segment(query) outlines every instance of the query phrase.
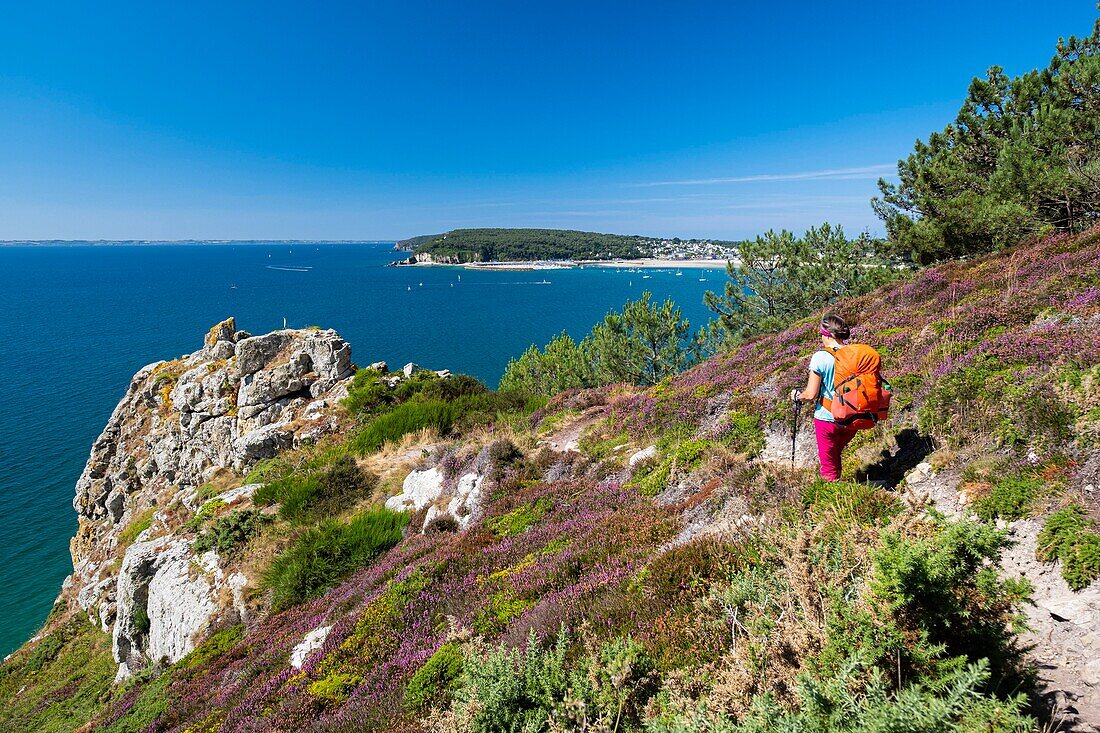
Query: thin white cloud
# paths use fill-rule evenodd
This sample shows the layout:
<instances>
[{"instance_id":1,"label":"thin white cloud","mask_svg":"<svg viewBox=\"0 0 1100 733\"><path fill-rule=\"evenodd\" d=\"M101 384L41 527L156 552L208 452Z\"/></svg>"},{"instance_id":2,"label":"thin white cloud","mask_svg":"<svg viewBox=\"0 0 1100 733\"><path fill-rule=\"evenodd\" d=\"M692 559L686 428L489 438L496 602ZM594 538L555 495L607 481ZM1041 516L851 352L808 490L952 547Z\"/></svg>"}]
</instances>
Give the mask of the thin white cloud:
<instances>
[{"instance_id":1,"label":"thin white cloud","mask_svg":"<svg viewBox=\"0 0 1100 733\"><path fill-rule=\"evenodd\" d=\"M869 166L786 173L770 173L722 178L696 179L639 183L634 185L640 187L708 185L738 183L795 181L808 180L854 180L879 177L896 171L896 164L878 164Z\"/></svg>"}]
</instances>

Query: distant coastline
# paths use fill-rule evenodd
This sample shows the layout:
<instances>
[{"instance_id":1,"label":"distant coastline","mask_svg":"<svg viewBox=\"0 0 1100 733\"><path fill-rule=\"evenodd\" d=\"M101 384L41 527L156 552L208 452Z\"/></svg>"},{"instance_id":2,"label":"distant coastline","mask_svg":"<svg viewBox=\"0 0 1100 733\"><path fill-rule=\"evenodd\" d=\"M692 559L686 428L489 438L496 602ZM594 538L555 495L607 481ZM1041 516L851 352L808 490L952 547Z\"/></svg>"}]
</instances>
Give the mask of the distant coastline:
<instances>
[{"instance_id":1,"label":"distant coastline","mask_svg":"<svg viewBox=\"0 0 1100 733\"><path fill-rule=\"evenodd\" d=\"M184 245L284 245L320 245L339 244L394 245L394 239L378 240L361 240L357 239L347 240L327 239L311 240L251 239L199 239L177 240L146 240L142 239L122 240L105 239L85 240L41 239L43 240L0 240L0 247L53 246L161 246Z\"/></svg>"},{"instance_id":2,"label":"distant coastline","mask_svg":"<svg viewBox=\"0 0 1100 733\"><path fill-rule=\"evenodd\" d=\"M580 268L584 267L658 269L725 269L729 260L721 259L633 258L631 259L599 260L546 260L524 261L471 262L463 263L402 260L391 264L400 267L447 267L474 270L507 271L526 271ZM730 258L736 264L736 258Z\"/></svg>"}]
</instances>

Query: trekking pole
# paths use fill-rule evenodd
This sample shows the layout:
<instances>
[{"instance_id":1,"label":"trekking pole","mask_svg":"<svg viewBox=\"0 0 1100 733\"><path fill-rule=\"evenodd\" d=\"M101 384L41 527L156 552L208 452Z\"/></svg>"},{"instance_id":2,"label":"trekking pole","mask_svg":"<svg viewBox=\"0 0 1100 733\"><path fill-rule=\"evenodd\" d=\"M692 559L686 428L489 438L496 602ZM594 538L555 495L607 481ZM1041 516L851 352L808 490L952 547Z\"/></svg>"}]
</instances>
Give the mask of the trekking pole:
<instances>
[{"instance_id":1,"label":"trekking pole","mask_svg":"<svg viewBox=\"0 0 1100 733\"><path fill-rule=\"evenodd\" d=\"M792 447L791 457L792 469L795 467L796 445L797 432L799 420L799 416L802 406L802 400L793 400Z\"/></svg>"}]
</instances>

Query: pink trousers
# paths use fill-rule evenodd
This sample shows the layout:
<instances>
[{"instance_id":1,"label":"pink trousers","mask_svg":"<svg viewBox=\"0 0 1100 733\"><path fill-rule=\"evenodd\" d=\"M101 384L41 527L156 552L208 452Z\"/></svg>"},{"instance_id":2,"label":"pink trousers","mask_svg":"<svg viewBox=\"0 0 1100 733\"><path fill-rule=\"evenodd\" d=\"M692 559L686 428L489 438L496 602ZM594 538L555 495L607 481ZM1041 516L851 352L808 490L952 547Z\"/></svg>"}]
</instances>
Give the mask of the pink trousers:
<instances>
[{"instance_id":1,"label":"pink trousers","mask_svg":"<svg viewBox=\"0 0 1100 733\"><path fill-rule=\"evenodd\" d=\"M841 455L843 450L856 434L857 430L850 427L840 426L833 422L814 419L814 424L820 464L820 476L829 481L835 481L839 479L841 474Z\"/></svg>"}]
</instances>

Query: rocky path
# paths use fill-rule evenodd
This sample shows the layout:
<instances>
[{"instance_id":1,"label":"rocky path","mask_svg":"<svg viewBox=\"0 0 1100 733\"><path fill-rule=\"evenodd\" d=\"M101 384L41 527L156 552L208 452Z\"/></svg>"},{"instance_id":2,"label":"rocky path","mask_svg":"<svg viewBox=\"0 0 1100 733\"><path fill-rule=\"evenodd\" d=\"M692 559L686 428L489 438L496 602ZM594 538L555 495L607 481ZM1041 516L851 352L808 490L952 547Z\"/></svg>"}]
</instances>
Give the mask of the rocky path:
<instances>
[{"instance_id":1,"label":"rocky path","mask_svg":"<svg viewBox=\"0 0 1100 733\"><path fill-rule=\"evenodd\" d=\"M1035 557L1036 542L1043 523L1032 519L1001 523L1014 543L1002 556L1002 570L1005 575L1026 578L1034 587L1033 604L1025 608L1029 630L1019 636L1037 665L1043 698L1054 712L1055 730L1100 733L1100 580L1080 591L1073 591L1061 576L1059 564L1039 562ZM967 512L964 495L959 494L960 474L954 471L934 473L926 463L920 464L906 483L905 493L918 499L926 497L947 516L962 516Z\"/></svg>"}]
</instances>

